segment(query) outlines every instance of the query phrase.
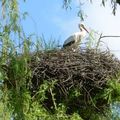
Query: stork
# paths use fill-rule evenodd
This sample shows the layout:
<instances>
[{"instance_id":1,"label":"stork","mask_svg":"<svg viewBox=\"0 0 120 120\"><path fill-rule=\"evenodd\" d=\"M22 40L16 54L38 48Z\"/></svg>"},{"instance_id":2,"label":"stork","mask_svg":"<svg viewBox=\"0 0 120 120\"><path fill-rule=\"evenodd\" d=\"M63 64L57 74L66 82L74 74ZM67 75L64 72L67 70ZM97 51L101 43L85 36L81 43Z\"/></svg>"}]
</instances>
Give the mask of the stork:
<instances>
[{"instance_id":1,"label":"stork","mask_svg":"<svg viewBox=\"0 0 120 120\"><path fill-rule=\"evenodd\" d=\"M86 33L89 33L87 29L85 28L84 24L79 24L78 26L80 30L80 32L77 32L72 35L66 39L63 45L63 48L72 48L72 50L76 51L74 50L78 49L79 46L81 41L86 35Z\"/></svg>"}]
</instances>

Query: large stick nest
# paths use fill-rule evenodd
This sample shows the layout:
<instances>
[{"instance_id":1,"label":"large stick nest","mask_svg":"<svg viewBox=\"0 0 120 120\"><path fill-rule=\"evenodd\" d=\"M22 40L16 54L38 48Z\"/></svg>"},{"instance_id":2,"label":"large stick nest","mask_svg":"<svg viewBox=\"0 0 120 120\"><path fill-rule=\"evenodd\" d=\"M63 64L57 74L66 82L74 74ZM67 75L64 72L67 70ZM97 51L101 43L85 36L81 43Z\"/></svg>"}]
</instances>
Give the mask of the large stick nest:
<instances>
[{"instance_id":1,"label":"large stick nest","mask_svg":"<svg viewBox=\"0 0 120 120\"><path fill-rule=\"evenodd\" d=\"M83 50L79 52L73 52L71 51L69 52L65 50L63 51L60 50L56 51L49 51L42 53L38 53L32 58L31 65L33 80L36 84L34 84L34 87L37 88L42 81L45 80L51 81L52 80L57 80L60 87L64 94L67 94L70 89L77 86L77 87L86 89L88 91L92 89L102 89L104 85L106 85L107 80L108 80L111 78L116 76L116 75L120 70L120 61L107 51L100 52L100 51L93 50L87 49L88 50Z\"/></svg>"},{"instance_id":2,"label":"large stick nest","mask_svg":"<svg viewBox=\"0 0 120 120\"><path fill-rule=\"evenodd\" d=\"M72 90L78 89L81 95L82 94L78 101L77 102L78 105L82 104L82 106L84 106L83 104L88 104L91 99L103 89L107 87L107 82L114 77L116 77L118 72L120 71L120 61L113 56L109 51L102 51L91 49L85 49L87 50L82 50L74 52L72 51L63 50L51 51L37 53L33 56L31 62L32 76L32 91L36 91L39 87L45 80L50 81L57 80L55 91L57 95L56 100L57 98L57 101L68 99L70 98L68 97ZM103 104L107 104L107 102L103 101L100 101L105 103ZM100 107L100 103L98 101L99 106L97 107Z\"/></svg>"},{"instance_id":3,"label":"large stick nest","mask_svg":"<svg viewBox=\"0 0 120 120\"><path fill-rule=\"evenodd\" d=\"M50 81L48 82L57 81L54 88L56 103L60 104L59 103L63 102L67 105L68 109L68 113L75 112L75 108L77 111L80 107L80 110L87 109L87 107L91 106L96 108L97 110L105 108L108 104L107 100L99 98L96 103L93 103L93 98L97 95L103 90L107 88L108 88L107 82L113 78L117 78L117 75L120 70L120 61L116 58L108 51L101 51L93 49L86 49L84 50L76 51L76 52L65 50L55 50L40 52L35 52L37 53L31 55L31 61L29 61L29 65L32 72L32 78L30 86L29 85L30 91L32 96L34 96L39 89L41 84L45 81ZM49 90L46 94L48 98L48 99L44 101L44 105L48 108L49 108L54 105L53 104L52 97ZM14 75L9 75L9 74L13 74L11 66L9 66L8 76L12 76ZM80 93L81 94L77 96L75 91L76 89L78 93ZM13 79L10 83L15 82Z\"/></svg>"}]
</instances>

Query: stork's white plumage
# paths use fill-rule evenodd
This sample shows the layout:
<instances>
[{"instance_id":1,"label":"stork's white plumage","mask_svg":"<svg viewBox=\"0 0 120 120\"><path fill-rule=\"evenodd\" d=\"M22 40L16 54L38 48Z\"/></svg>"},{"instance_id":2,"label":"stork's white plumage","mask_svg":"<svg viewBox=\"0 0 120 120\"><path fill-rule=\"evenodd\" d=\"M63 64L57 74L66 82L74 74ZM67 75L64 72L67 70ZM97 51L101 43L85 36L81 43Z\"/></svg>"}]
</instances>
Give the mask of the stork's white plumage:
<instances>
[{"instance_id":1,"label":"stork's white plumage","mask_svg":"<svg viewBox=\"0 0 120 120\"><path fill-rule=\"evenodd\" d=\"M79 24L78 27L79 25L80 32L77 32L72 35L66 39L63 45L63 48L68 48L68 47L73 49L77 49L79 46L81 41L86 35L86 33L90 33L88 31L83 24Z\"/></svg>"}]
</instances>

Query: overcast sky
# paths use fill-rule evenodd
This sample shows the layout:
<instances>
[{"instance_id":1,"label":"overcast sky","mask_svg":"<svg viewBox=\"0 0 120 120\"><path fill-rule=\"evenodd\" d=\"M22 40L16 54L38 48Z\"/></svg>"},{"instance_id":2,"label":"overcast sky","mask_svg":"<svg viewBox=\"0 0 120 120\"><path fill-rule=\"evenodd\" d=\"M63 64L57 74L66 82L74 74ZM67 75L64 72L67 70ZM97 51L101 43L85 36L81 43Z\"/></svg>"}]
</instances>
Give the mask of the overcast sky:
<instances>
[{"instance_id":1,"label":"overcast sky","mask_svg":"<svg viewBox=\"0 0 120 120\"><path fill-rule=\"evenodd\" d=\"M53 1L45 0L41 0L43 1L38 0L34 1L35 0L27 0L26 3L20 3L21 8L19 9L22 11L27 11L29 14L28 18L23 23L25 30L28 34L31 33L35 33L39 35L44 35L46 39L48 39L52 36L54 37L52 38L60 39L62 45L64 41L64 40L73 33L79 31L78 26L79 21L80 23L80 19L77 15L77 13L79 9L79 0L73 0L72 5L72 9L66 11L66 10L62 8L63 0L51 0ZM99 33L103 33L103 35L120 35L120 6L118 6L116 16L113 15L111 7L109 2L106 5L106 7L101 6L100 3L101 2L94 2L91 4L92 3L88 3L82 6L82 8L86 14L87 16L84 22L88 29L93 29ZM108 47L120 58L120 38L107 38L103 40L103 41L107 43Z\"/></svg>"}]
</instances>

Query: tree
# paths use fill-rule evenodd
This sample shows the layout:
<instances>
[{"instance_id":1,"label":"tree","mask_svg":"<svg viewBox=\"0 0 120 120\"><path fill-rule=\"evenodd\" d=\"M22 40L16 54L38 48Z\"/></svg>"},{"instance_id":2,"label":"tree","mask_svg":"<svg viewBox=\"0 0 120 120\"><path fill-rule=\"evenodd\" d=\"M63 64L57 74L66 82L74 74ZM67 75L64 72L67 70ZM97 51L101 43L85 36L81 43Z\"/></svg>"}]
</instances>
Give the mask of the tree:
<instances>
[{"instance_id":1,"label":"tree","mask_svg":"<svg viewBox=\"0 0 120 120\"><path fill-rule=\"evenodd\" d=\"M101 0L102 5L105 6L106 2L109 1L111 2L112 11L114 15L116 14L117 6L118 3L120 6L120 0ZM64 0L64 4L63 2L65 9L66 7L66 9L70 7L70 2L71 4L72 0ZM95 1L91 0L86 0L88 1L82 0L78 0L82 3L88 2L87 1L92 3L93 2Z\"/></svg>"},{"instance_id":2,"label":"tree","mask_svg":"<svg viewBox=\"0 0 120 120\"><path fill-rule=\"evenodd\" d=\"M116 0L116 3L120 4L120 0Z\"/></svg>"}]
</instances>

